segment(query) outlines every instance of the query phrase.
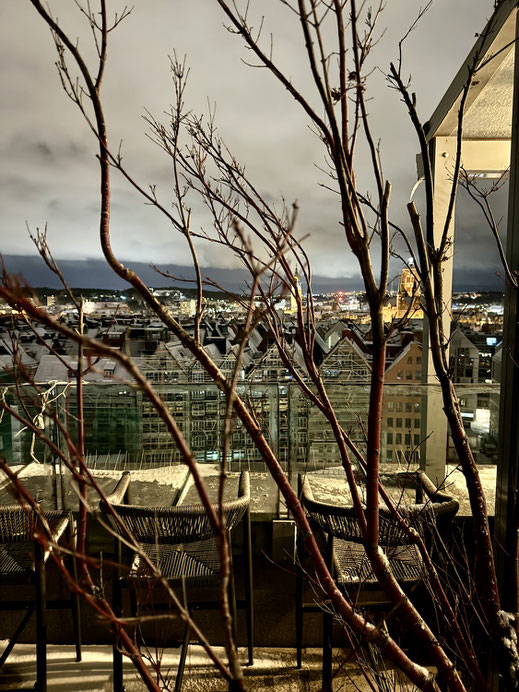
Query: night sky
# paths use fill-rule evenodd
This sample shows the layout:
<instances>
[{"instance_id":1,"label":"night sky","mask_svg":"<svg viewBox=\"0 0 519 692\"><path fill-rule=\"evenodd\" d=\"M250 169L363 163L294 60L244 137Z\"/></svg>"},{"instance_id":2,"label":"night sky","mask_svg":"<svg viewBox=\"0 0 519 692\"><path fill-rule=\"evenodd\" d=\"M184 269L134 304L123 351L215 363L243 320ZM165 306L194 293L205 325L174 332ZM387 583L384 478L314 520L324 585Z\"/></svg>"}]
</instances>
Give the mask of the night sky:
<instances>
[{"instance_id":1,"label":"night sky","mask_svg":"<svg viewBox=\"0 0 519 692\"><path fill-rule=\"evenodd\" d=\"M171 171L167 158L146 138L145 108L160 118L173 98L168 55L187 56L190 74L186 103L196 113L207 113L208 103L216 107L216 123L222 137L267 199L275 202L299 200L298 236L310 235L304 244L313 262L314 274L331 279L356 276L355 262L345 246L334 195L318 185L327 180L318 167L323 165L323 149L291 97L265 70L249 68L243 61L252 59L239 38L226 32L221 11L213 0L136 0L133 12L112 35L103 93L111 143L116 150L121 139L125 165L143 185L155 184L161 200L170 207ZM54 44L47 29L28 0L4 0L0 6L0 123L1 177L0 192L0 248L5 255L35 255L26 230L26 221L33 230L48 223L48 239L56 258L84 261L101 258L97 237L99 190L96 143L74 105L63 95L54 63ZM404 45L405 72L411 73L422 119L427 120L466 56L494 6L489 0L437 0ZM383 73L396 57L396 44L423 4L414 0L390 0L379 25L386 28L370 64L377 67L368 81L369 105L375 139L380 139L385 174L393 184L392 219L406 225L405 204L416 178L415 157L418 147L399 96L387 87ZM187 265L191 261L185 242L154 209L149 209L115 172L113 180L112 234L115 250L122 259L136 262ZM479 213L463 198L458 205L456 253L457 285L500 287L497 254ZM273 56L313 103L316 99L305 62L299 26L291 12L277 0L250 3L265 13L264 38L273 35ZM73 1L50 0L52 11L92 58L90 36ZM233 257L209 244L197 244L204 271L237 267ZM208 227L209 217L200 202L192 198L193 228ZM373 184L360 149L357 164L359 185L369 190ZM90 283L107 282L98 262L90 263ZM503 191L496 201L498 218L504 213L506 196ZM25 268L29 281L40 282L29 261ZM121 11L123 3L108 2L111 9Z\"/></svg>"}]
</instances>

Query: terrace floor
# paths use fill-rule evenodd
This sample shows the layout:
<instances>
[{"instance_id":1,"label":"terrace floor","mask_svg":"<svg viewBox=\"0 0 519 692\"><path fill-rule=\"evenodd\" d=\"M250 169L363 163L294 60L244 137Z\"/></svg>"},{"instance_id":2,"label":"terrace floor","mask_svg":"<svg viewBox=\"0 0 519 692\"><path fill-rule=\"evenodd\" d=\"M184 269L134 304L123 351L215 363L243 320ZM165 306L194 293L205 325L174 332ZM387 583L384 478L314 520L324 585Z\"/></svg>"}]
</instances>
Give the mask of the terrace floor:
<instances>
[{"instance_id":1,"label":"terrace floor","mask_svg":"<svg viewBox=\"0 0 519 692\"><path fill-rule=\"evenodd\" d=\"M255 664L249 668L245 667L246 689L254 691L274 689L278 692L316 692L320 689L321 665L321 649L307 649L304 653L302 670L295 669L295 649L267 648L255 648ZM79 664L74 660L74 646L50 645L48 649L48 692L112 692L112 660L111 647L102 645L83 647L83 660ZM189 650L182 692L226 692L226 686L222 678L216 675L201 647L193 644ZM35 666L34 645L16 645L8 661L3 667L0 679L0 692L31 686L35 679ZM360 692L370 689L355 663L349 662L344 665L334 679L334 692L341 690L356 690ZM131 663L127 662L125 666L125 686L127 692L143 692L146 688L134 673ZM178 661L178 649L169 649L164 652L163 670L171 669L171 690L174 685L174 678ZM411 691L412 687L401 683L396 689ZM343 658L343 650L334 650L335 657ZM388 671L384 674L392 679L395 675L394 671ZM223 650L217 649L218 653L223 656ZM1 647L7 642L0 642Z\"/></svg>"}]
</instances>

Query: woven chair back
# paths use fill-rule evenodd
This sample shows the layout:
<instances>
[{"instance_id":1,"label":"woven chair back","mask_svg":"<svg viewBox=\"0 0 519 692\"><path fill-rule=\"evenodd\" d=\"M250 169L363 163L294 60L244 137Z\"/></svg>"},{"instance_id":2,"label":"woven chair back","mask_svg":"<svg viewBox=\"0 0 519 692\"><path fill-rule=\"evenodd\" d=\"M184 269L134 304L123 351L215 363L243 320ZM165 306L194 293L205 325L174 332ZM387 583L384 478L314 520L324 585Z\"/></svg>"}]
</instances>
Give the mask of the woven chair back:
<instances>
[{"instance_id":1,"label":"woven chair back","mask_svg":"<svg viewBox=\"0 0 519 692\"><path fill-rule=\"evenodd\" d=\"M28 507L23 508L19 504L14 505L8 505L0 507L0 543L11 543L32 540L34 533L34 512Z\"/></svg>"},{"instance_id":2,"label":"woven chair back","mask_svg":"<svg viewBox=\"0 0 519 692\"><path fill-rule=\"evenodd\" d=\"M204 506L200 505L165 507L149 507L121 504L111 504L112 507L132 535L141 543L174 545L204 540L214 537L215 533ZM242 472L240 479L238 498L223 503L223 511L228 531L232 530L242 519L250 503L250 486L248 472ZM105 503L101 503L100 508L107 517L113 529L120 534L121 528L115 518L109 511ZM219 507L215 504L215 510L218 515Z\"/></svg>"},{"instance_id":3,"label":"woven chair back","mask_svg":"<svg viewBox=\"0 0 519 692\"><path fill-rule=\"evenodd\" d=\"M318 501L314 497L308 478L304 476L301 480L301 500L309 515L311 522L330 535L341 539L358 543L364 543L364 539L355 509L351 506L332 505ZM438 491L422 471L414 474L400 474L400 480L410 482L424 492L428 499L422 503L398 505L398 512L412 526L422 534L429 528L435 526L437 518L441 516L443 520L454 517L459 507L459 503L447 494ZM386 507L380 506L379 511L379 544L383 546L395 546L409 544L410 540L406 531L398 523Z\"/></svg>"}]
</instances>

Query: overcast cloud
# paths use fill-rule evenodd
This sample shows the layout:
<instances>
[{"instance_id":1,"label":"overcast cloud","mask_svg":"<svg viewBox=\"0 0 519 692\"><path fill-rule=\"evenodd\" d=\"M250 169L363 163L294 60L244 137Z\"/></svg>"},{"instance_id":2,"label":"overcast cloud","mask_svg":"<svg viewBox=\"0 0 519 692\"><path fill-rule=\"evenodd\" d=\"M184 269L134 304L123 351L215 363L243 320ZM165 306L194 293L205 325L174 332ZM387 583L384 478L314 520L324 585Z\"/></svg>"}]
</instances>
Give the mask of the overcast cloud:
<instances>
[{"instance_id":1,"label":"overcast cloud","mask_svg":"<svg viewBox=\"0 0 519 692\"><path fill-rule=\"evenodd\" d=\"M300 200L299 235L310 234L306 246L313 260L315 273L331 277L356 275L355 263L345 251L333 196L317 184L325 178L315 165L322 165L322 148L289 96L266 71L245 66L241 58L250 59L239 38L226 33L221 12L213 0L136 0L132 14L112 35L104 91L109 133L115 146L122 139L125 164L143 184L153 183L166 203L171 174L167 160L145 137L144 108L159 116L167 109L172 94L168 54L186 55L191 71L187 102L195 112L207 111L207 103L215 104L219 132L261 190L272 199ZM0 216L1 249L4 254L35 254L24 227L49 225L49 240L56 257L78 260L100 257L97 235L98 179L95 142L73 104L63 95L55 67L54 43L42 21L27 0L4 0L0 6L0 87L2 95L0 102ZM492 10L492 0L437 0L404 46L407 71L412 74L421 116L427 119L448 86ZM122 259L189 265L188 249L154 210L145 206L124 181L114 174L112 230L115 250ZM395 92L388 89L381 74L375 73L371 80L373 130L382 143L385 173L393 182L393 213L398 221L404 221L405 203L416 178L415 157L417 147L403 108ZM295 82L314 100L302 49L299 28L292 15L278 0L258 0L250 4L265 14L265 36L273 32L274 56ZM459 204L456 261L461 270L497 271L497 257L479 216L463 201ZM389 0L381 24L388 27L377 49L377 64L384 70L396 55L396 42L423 4L415 0ZM50 4L62 25L86 47L89 35L81 30L78 12L71 0L51 0ZM232 258L210 246L199 247L203 266L233 267ZM193 225L198 227L208 222L200 205L194 205ZM368 168L358 160L360 184L369 185ZM119 10L123 4L110 2L110 6Z\"/></svg>"}]
</instances>

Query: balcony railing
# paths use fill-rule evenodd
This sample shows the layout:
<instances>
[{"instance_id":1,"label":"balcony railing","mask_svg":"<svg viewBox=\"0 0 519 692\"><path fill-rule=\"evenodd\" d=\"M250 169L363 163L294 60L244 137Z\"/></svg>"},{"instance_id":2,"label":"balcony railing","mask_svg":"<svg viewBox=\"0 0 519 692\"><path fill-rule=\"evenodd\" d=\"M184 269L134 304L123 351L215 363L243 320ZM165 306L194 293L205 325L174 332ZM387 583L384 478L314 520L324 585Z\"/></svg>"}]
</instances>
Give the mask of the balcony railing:
<instances>
[{"instance_id":1,"label":"balcony railing","mask_svg":"<svg viewBox=\"0 0 519 692\"><path fill-rule=\"evenodd\" d=\"M141 392L128 385L115 384L86 384L84 388L85 446L91 465L99 467L140 468L180 463L180 454L159 416ZM248 403L286 470L326 468L341 463L331 428L320 411L307 400L295 382L285 382L280 384L260 383L238 386L238 393ZM403 465L420 463L424 441L434 430L426 430L424 412L428 396L438 400L438 387L413 384L392 384L385 387L383 404L381 461ZM221 458L225 399L213 384L176 384L159 386L159 391L171 411L198 461L202 463L217 463ZM499 411L499 384L460 384L456 386L467 433L478 464L496 463ZM37 424L60 448L65 449L65 430L74 438L77 425L77 409L74 385L56 384L46 390L47 414L42 415L42 396L31 387L22 387L22 403L13 389L7 389L6 400L21 412L24 405ZM348 384L327 385L327 391L341 425L362 450L364 444L369 395L369 385ZM36 435L23 427L14 417L5 414L0 423L0 442L3 456L12 464L49 460L50 453ZM244 468L263 470L263 463L252 441L238 421L234 421L228 460L235 471ZM455 454L449 441L445 452L447 461L455 462ZM443 422L443 412L438 408L438 426ZM62 425L52 418L53 413Z\"/></svg>"}]
</instances>

